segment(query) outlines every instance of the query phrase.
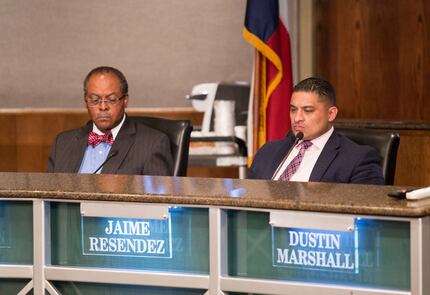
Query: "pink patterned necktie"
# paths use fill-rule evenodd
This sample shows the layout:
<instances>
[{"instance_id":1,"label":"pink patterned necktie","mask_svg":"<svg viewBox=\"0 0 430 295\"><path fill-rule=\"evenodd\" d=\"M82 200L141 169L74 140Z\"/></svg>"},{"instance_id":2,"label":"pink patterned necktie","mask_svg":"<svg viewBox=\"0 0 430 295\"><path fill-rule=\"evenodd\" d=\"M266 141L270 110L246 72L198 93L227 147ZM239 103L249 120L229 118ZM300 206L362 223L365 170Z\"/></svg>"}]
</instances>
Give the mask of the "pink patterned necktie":
<instances>
[{"instance_id":1,"label":"pink patterned necktie","mask_svg":"<svg viewBox=\"0 0 430 295\"><path fill-rule=\"evenodd\" d=\"M284 171L279 178L280 181L286 181L290 180L290 179L298 169L303 159L305 151L311 146L312 146L312 142L308 141L303 141L299 144L300 148L299 153L295 156Z\"/></svg>"},{"instance_id":2,"label":"pink patterned necktie","mask_svg":"<svg viewBox=\"0 0 430 295\"><path fill-rule=\"evenodd\" d=\"M88 138L88 145L92 145L93 149L95 147L102 142L105 142L111 145L113 144L113 136L111 132L112 131L110 131L105 134L101 135L99 135L94 132L90 132Z\"/></svg>"}]
</instances>

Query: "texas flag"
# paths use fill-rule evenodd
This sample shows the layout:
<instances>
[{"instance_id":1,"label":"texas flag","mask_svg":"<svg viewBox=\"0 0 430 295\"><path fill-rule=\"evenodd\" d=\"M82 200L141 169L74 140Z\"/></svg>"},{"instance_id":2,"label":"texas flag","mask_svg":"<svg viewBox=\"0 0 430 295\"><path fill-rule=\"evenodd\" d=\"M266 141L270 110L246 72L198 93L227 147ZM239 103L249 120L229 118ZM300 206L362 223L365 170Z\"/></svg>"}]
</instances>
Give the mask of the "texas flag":
<instances>
[{"instance_id":1,"label":"texas flag","mask_svg":"<svg viewBox=\"0 0 430 295\"><path fill-rule=\"evenodd\" d=\"M271 140L284 138L290 128L289 110L290 106L290 99L292 92L292 74L290 40L288 32L279 14L279 4L278 0L248 0L246 9L245 26L243 30L243 38L256 49L256 60L254 66L254 71L252 101L252 112L250 112L254 132L250 133L252 140L248 141L252 145L249 154L253 155L257 149L263 145L266 141Z\"/></svg>"}]
</instances>

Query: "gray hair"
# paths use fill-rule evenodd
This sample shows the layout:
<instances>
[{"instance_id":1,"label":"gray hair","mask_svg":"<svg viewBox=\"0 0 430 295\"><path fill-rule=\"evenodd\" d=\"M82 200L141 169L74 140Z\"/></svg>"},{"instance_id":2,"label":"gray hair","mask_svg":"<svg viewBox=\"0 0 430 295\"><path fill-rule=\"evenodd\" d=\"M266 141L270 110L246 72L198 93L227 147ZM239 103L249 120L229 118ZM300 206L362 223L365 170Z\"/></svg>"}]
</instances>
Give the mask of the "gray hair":
<instances>
[{"instance_id":1,"label":"gray hair","mask_svg":"<svg viewBox=\"0 0 430 295\"><path fill-rule=\"evenodd\" d=\"M106 66L101 66L91 70L87 75L84 81L83 88L85 97L87 96L88 88L88 82L91 77L96 74L112 73L114 75L119 79L120 83L120 87L121 93L122 95L127 94L128 94L128 83L123 73L117 69L112 67Z\"/></svg>"}]
</instances>

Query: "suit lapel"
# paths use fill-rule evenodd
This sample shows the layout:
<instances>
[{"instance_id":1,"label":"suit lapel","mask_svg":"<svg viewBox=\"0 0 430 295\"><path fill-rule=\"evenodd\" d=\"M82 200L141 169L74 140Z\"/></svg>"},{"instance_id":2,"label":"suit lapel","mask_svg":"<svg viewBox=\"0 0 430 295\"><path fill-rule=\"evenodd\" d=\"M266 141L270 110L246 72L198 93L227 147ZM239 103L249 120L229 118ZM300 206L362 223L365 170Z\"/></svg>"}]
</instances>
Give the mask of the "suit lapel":
<instances>
[{"instance_id":1,"label":"suit lapel","mask_svg":"<svg viewBox=\"0 0 430 295\"><path fill-rule=\"evenodd\" d=\"M270 179L271 179L278 167L282 162L287 153L294 143L295 139L295 138L292 133L293 132L289 132L286 137L282 142L282 146L279 149L275 154L272 162L271 163L272 165L266 176L265 174L265 178Z\"/></svg>"},{"instance_id":2,"label":"suit lapel","mask_svg":"<svg viewBox=\"0 0 430 295\"><path fill-rule=\"evenodd\" d=\"M65 164L65 171L72 171L76 173L78 172L84 156L87 146L87 141L88 133L90 132L92 124L90 121L87 125L79 129L68 149L69 151L69 156L67 161Z\"/></svg>"},{"instance_id":3,"label":"suit lapel","mask_svg":"<svg viewBox=\"0 0 430 295\"><path fill-rule=\"evenodd\" d=\"M335 130L333 132L329 139L325 145L315 165L310 176L309 181L317 182L321 181L326 171L332 162L336 157L339 151L340 145L338 136Z\"/></svg>"},{"instance_id":4,"label":"suit lapel","mask_svg":"<svg viewBox=\"0 0 430 295\"><path fill-rule=\"evenodd\" d=\"M117 173L129 150L135 141L136 128L135 123L131 121L129 117L127 117L117 136L111 148L110 153L115 150L118 151L118 154L108 161L103 168L102 173L106 173L113 174Z\"/></svg>"}]
</instances>

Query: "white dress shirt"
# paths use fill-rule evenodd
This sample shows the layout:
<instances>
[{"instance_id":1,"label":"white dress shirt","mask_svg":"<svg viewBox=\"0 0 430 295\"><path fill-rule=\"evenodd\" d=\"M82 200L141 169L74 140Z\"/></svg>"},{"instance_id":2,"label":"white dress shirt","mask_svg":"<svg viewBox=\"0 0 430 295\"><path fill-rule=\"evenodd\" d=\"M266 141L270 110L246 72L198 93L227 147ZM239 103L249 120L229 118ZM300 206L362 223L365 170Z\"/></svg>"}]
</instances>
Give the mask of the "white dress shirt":
<instances>
[{"instance_id":1,"label":"white dress shirt","mask_svg":"<svg viewBox=\"0 0 430 295\"><path fill-rule=\"evenodd\" d=\"M118 133L124 123L126 117L125 113L120 123L115 127L110 130L112 134L114 140L115 140ZM93 122L93 127L92 131L97 134L99 135L103 135L104 133L100 131L94 123Z\"/></svg>"},{"instance_id":2,"label":"white dress shirt","mask_svg":"<svg viewBox=\"0 0 430 295\"><path fill-rule=\"evenodd\" d=\"M300 181L305 182L309 181L310 176L315 165L321 153L321 152L335 128L331 127L328 131L315 139L311 140L312 144L306 151L303 158L301 163L297 171L293 175L290 179L290 181ZM274 180L278 180L280 176L285 170L290 162L296 157L299 152L300 148L298 143L292 150L286 161L283 162L281 167L275 175Z\"/></svg>"}]
</instances>

